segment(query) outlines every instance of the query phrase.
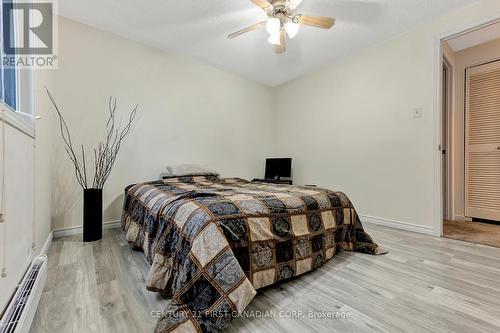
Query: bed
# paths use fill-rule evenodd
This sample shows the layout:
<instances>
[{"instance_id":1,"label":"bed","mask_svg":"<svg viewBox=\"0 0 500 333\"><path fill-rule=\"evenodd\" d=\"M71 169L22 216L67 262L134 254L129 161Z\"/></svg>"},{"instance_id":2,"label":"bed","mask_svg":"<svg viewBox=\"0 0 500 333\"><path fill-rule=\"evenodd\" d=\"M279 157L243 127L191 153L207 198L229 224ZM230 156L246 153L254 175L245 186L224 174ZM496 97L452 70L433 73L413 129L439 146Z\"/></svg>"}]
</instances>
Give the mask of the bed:
<instances>
[{"instance_id":1,"label":"bed","mask_svg":"<svg viewBox=\"0 0 500 333\"><path fill-rule=\"evenodd\" d=\"M380 255L381 250L364 231L359 218L349 199L343 193L315 187L303 187L250 182L239 178L220 178L215 175L175 177L129 186L126 191L122 221L127 241L143 251L151 266L146 283L146 289L166 294L172 299L156 325L156 332L218 332L228 325L232 318L241 313L256 294L256 290L305 273L318 268L340 251L345 250Z\"/></svg>"}]
</instances>

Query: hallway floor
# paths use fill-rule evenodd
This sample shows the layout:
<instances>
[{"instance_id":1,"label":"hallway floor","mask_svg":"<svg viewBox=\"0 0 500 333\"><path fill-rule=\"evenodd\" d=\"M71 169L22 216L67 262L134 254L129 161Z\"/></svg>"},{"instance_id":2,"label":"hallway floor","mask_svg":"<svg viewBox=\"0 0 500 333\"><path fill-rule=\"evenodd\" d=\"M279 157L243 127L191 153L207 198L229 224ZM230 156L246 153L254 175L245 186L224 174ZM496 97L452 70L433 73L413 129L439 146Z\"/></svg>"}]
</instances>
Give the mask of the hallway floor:
<instances>
[{"instance_id":1,"label":"hallway floor","mask_svg":"<svg viewBox=\"0 0 500 333\"><path fill-rule=\"evenodd\" d=\"M469 242L498 247L500 247L500 225L475 222L464 222L446 221L445 219L443 229L443 237L466 241Z\"/></svg>"}]
</instances>

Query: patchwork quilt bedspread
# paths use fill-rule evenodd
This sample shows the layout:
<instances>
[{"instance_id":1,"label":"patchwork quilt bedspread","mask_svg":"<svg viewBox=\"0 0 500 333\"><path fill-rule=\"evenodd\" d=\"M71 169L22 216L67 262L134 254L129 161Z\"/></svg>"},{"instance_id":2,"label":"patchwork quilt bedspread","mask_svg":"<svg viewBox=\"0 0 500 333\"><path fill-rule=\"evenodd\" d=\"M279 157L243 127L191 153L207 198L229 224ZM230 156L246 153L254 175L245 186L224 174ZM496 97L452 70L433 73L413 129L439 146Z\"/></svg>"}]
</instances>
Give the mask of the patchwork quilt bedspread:
<instances>
[{"instance_id":1,"label":"patchwork quilt bedspread","mask_svg":"<svg viewBox=\"0 0 500 333\"><path fill-rule=\"evenodd\" d=\"M128 241L143 250L151 266L146 284L147 289L164 293L171 297L170 305L164 310L156 326L156 332L216 332L222 329L249 304L258 289L318 268L340 251L345 250L376 254L380 252L378 247L364 231L357 214L347 196L342 193L314 187L303 187L249 182L238 178L219 178L215 176L194 176L167 179L134 185L126 189L122 225Z\"/></svg>"}]
</instances>

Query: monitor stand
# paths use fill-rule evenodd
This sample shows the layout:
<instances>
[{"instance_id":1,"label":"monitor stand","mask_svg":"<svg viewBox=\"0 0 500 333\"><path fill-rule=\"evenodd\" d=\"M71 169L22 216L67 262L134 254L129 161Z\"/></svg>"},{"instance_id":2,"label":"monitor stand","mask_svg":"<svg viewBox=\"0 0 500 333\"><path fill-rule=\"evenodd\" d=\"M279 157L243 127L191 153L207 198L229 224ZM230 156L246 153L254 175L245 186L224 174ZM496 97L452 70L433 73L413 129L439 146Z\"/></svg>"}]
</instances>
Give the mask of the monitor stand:
<instances>
[{"instance_id":1,"label":"monitor stand","mask_svg":"<svg viewBox=\"0 0 500 333\"><path fill-rule=\"evenodd\" d=\"M281 179L278 177L279 178L271 179L253 179L252 182L259 182L275 184L280 184L293 185L293 181L290 179Z\"/></svg>"}]
</instances>

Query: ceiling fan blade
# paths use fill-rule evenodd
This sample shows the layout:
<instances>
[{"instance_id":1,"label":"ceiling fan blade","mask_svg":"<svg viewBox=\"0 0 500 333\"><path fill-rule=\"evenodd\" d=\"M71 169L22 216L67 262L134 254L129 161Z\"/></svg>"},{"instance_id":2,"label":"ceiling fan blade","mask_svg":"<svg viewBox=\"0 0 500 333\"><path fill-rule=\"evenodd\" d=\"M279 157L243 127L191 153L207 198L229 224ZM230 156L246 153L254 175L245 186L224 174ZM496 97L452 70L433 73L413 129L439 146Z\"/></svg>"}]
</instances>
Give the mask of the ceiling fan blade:
<instances>
[{"instance_id":1,"label":"ceiling fan blade","mask_svg":"<svg viewBox=\"0 0 500 333\"><path fill-rule=\"evenodd\" d=\"M264 10L266 10L273 5L269 2L265 0L251 0L251 1Z\"/></svg>"},{"instance_id":2,"label":"ceiling fan blade","mask_svg":"<svg viewBox=\"0 0 500 333\"><path fill-rule=\"evenodd\" d=\"M263 21L238 31L228 35L228 38L232 38L236 37L253 30L261 27L265 25L267 21Z\"/></svg>"},{"instance_id":3,"label":"ceiling fan blade","mask_svg":"<svg viewBox=\"0 0 500 333\"><path fill-rule=\"evenodd\" d=\"M335 23L335 18L317 16L301 15L299 17L299 23L303 25L307 25L326 29L330 29Z\"/></svg>"},{"instance_id":4,"label":"ceiling fan blade","mask_svg":"<svg viewBox=\"0 0 500 333\"><path fill-rule=\"evenodd\" d=\"M275 53L281 54L285 52L286 50L286 33L285 29L281 29L280 32L280 45L277 45L275 51L277 52Z\"/></svg>"}]
</instances>

